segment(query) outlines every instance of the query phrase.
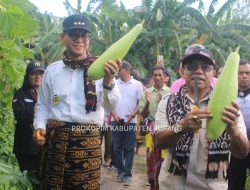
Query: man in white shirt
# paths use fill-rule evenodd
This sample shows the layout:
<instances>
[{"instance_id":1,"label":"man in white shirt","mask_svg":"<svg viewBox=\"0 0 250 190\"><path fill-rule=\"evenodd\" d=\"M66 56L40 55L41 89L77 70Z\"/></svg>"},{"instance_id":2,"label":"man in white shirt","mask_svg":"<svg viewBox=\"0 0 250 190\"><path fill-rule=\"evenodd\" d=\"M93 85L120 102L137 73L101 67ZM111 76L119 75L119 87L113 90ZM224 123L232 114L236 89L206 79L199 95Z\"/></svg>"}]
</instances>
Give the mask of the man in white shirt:
<instances>
[{"instance_id":1,"label":"man in white shirt","mask_svg":"<svg viewBox=\"0 0 250 190\"><path fill-rule=\"evenodd\" d=\"M122 61L122 66L119 72L120 77L117 81L117 85L121 93L121 99L118 104L117 104L113 113L114 122L113 123L112 140L114 151L115 163L118 171L118 175L116 181L121 182L126 186L130 185L132 178L132 173L131 173L133 162L134 152L135 144L136 146L135 116L138 110L137 106L141 97L143 93L143 88L141 82L137 81L130 75L131 67L130 63L126 61Z\"/></svg>"},{"instance_id":2,"label":"man in white shirt","mask_svg":"<svg viewBox=\"0 0 250 190\"><path fill-rule=\"evenodd\" d=\"M102 125L104 113L103 107L111 112L119 100L120 94L114 79L115 73L118 72L121 65L121 61L114 62L109 60L104 66L105 74L103 80L93 81L88 77L87 72L89 67L96 58L88 54L90 40L91 24L88 18L80 14L68 16L63 22L63 33L61 33L61 41L66 47L63 59L48 66L44 74L42 84L39 90L38 101L36 108L34 123L35 131L34 135L36 140L40 145L44 144L45 151L42 165L44 177L41 182L45 189L72 189L76 190L80 189L93 190L100 189L100 169L101 163L100 128L98 125Z\"/></svg>"},{"instance_id":3,"label":"man in white shirt","mask_svg":"<svg viewBox=\"0 0 250 190\"><path fill-rule=\"evenodd\" d=\"M239 116L239 106L234 102L224 110L222 120L227 123L227 128L222 135L215 140L211 141L207 140L206 120L213 116L206 108L212 89L211 84L213 77L213 69L215 66L215 61L211 52L205 48L197 47L184 56L182 62L181 73L187 83L177 93L165 96L159 104L156 116L156 144L162 148L167 148L167 152L166 157L162 165L159 178L160 190L199 190L203 189L216 190L227 190L226 172L228 167L230 154L232 154L238 158L243 158L247 155L249 147L244 122L241 114ZM194 89L196 85L199 93L195 93ZM196 106L200 106L197 111Z\"/></svg>"}]
</instances>

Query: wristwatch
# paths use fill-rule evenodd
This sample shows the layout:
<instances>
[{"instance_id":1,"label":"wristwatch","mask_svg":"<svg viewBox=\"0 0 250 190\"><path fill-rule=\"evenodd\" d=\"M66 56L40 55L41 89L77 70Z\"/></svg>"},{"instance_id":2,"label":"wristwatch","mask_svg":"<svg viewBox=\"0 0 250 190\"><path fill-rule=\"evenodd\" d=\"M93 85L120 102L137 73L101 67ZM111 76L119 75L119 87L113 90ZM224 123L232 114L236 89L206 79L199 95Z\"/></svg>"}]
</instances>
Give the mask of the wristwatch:
<instances>
[{"instance_id":1,"label":"wristwatch","mask_svg":"<svg viewBox=\"0 0 250 190\"><path fill-rule=\"evenodd\" d=\"M115 84L114 80L111 85L112 86L106 86L103 82L102 84L103 88L110 91L114 88Z\"/></svg>"},{"instance_id":2,"label":"wristwatch","mask_svg":"<svg viewBox=\"0 0 250 190\"><path fill-rule=\"evenodd\" d=\"M182 129L178 123L175 123L172 128L173 130L172 131L176 134L183 134Z\"/></svg>"}]
</instances>

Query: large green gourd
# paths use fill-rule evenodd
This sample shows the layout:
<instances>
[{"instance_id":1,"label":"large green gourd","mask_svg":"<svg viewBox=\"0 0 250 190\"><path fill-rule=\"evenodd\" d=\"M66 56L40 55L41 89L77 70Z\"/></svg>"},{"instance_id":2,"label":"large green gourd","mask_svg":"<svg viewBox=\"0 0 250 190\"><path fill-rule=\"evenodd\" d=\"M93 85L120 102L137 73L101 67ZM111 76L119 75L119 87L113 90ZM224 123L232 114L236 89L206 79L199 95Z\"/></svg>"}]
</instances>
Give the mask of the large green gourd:
<instances>
[{"instance_id":1,"label":"large green gourd","mask_svg":"<svg viewBox=\"0 0 250 190\"><path fill-rule=\"evenodd\" d=\"M143 23L139 23L133 28L125 35L123 37L113 44L92 64L88 70L88 75L91 79L96 80L103 78L105 74L104 68L104 64L109 60L115 61L115 62L119 59L123 59L127 53L129 49L130 48L137 37L142 30L143 28Z\"/></svg>"},{"instance_id":2,"label":"large green gourd","mask_svg":"<svg viewBox=\"0 0 250 190\"><path fill-rule=\"evenodd\" d=\"M222 73L219 78L217 83L211 95L210 102L209 100L208 106L208 110L213 114L213 118L208 120L207 127L207 135L209 140L213 140L217 138L222 134L226 127L226 123L222 120L222 114L226 106L230 106L232 105L232 101L236 99L238 90L238 69L240 57L237 50L236 52L232 52L228 57L224 68Z\"/></svg>"}]
</instances>

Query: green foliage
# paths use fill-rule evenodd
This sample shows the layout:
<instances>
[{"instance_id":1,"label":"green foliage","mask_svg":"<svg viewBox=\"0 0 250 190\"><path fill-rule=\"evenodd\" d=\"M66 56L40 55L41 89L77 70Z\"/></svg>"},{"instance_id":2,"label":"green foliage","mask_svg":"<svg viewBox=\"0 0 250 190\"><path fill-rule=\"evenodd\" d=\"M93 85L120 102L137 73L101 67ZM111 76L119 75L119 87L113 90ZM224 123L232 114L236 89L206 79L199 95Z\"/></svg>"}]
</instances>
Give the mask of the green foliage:
<instances>
[{"instance_id":1,"label":"green foliage","mask_svg":"<svg viewBox=\"0 0 250 190\"><path fill-rule=\"evenodd\" d=\"M144 19L144 29L130 49L125 59L132 63L132 67L140 70L142 77L149 76L150 69L156 62L156 56L160 54L164 55L165 65L170 71L172 77L176 78L176 69L183 54L185 48L192 43L202 43L212 51L220 65L224 65L225 59L229 53L229 47L234 48L241 45L240 53L241 57L250 60L249 47L250 49L250 36L249 32L250 14L249 8L250 4L250 0L227 0L221 8L217 9L218 0L212 0L208 10L209 11L205 12L204 5L205 0L185 0L181 1L173 0L143 0L141 5L130 10L126 9L123 3L117 5L114 0L90 0L86 12L83 12L81 5L82 0L78 0L75 5L70 4L70 0L64 0L65 9L69 14L76 13L87 14L92 22L91 45L90 52L94 55L100 55L112 44L128 32L131 28ZM26 189L30 187L26 173L20 173L17 166L17 163L12 153L14 124L11 105L12 101L13 91L21 86L26 65L27 60L39 57L46 63L51 63L62 58L64 49L60 42L61 25L63 18L59 18L52 15L38 13L36 7L27 0L0 0L0 108L0 189ZM161 12L162 19L157 19L157 12ZM247 184L247 189L250 189L250 181L248 177ZM193 3L198 3L198 8L193 8ZM203 37L204 41L198 41Z\"/></svg>"},{"instance_id":2,"label":"green foliage","mask_svg":"<svg viewBox=\"0 0 250 190\"><path fill-rule=\"evenodd\" d=\"M69 15L79 13L81 12L81 9L80 0L77 1L77 8L76 9L72 6L68 0L64 0L66 1L63 1L63 3Z\"/></svg>"},{"instance_id":3,"label":"green foliage","mask_svg":"<svg viewBox=\"0 0 250 190\"><path fill-rule=\"evenodd\" d=\"M0 180L0 189L6 190L13 189L26 189L31 188L31 183L27 180L26 173L20 173L15 157L12 153L14 125L12 110L12 98L14 89L20 87L23 79L24 71L26 65L25 60L29 59L33 59L33 54L26 48L29 47L29 41L32 36L38 33L38 23L28 14L27 10L35 10L33 5L26 1L22 0L18 1L12 1L0 0L0 77L0 108L1 106L0 115Z\"/></svg>"},{"instance_id":4,"label":"green foliage","mask_svg":"<svg viewBox=\"0 0 250 190\"><path fill-rule=\"evenodd\" d=\"M29 180L28 179L27 173L26 171L22 173L19 171L19 167L18 166L14 166L11 164L7 164L3 162L0 161L0 189L3 190L27 190L32 189L32 186Z\"/></svg>"},{"instance_id":5,"label":"green foliage","mask_svg":"<svg viewBox=\"0 0 250 190\"><path fill-rule=\"evenodd\" d=\"M16 36L22 37L23 40L29 39L29 38L31 34L35 34L37 32L38 24L29 16L27 12L25 12L22 8L17 5L13 4L12 1L1 0L0 3L4 8L0 11L0 24L1 32L5 37L6 38L11 39L15 37Z\"/></svg>"},{"instance_id":6,"label":"green foliage","mask_svg":"<svg viewBox=\"0 0 250 190\"><path fill-rule=\"evenodd\" d=\"M250 190L250 177L249 172L248 170L247 176L245 188L245 190Z\"/></svg>"}]
</instances>

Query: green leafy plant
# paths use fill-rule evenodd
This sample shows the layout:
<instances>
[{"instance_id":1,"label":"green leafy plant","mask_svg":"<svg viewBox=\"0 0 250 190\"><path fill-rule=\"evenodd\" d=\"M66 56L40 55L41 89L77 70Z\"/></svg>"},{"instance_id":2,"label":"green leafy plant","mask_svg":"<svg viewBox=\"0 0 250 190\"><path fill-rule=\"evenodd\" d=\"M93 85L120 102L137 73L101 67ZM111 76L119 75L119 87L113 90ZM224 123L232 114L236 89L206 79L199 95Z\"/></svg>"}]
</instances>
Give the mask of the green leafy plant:
<instances>
[{"instance_id":1,"label":"green leafy plant","mask_svg":"<svg viewBox=\"0 0 250 190\"><path fill-rule=\"evenodd\" d=\"M1 106L0 115L0 187L1 190L24 190L31 189L30 177L27 174L27 172L20 172L15 156L12 153L14 130L14 123L12 111L12 99L14 90L21 86L24 74L24 70L26 66L26 60L33 59L33 56L29 48L30 48L29 42L30 38L38 33L38 23L27 13L30 11L35 11L34 6L29 1L25 0L16 1L8 0L0 0L0 77L0 108Z\"/></svg>"},{"instance_id":2,"label":"green leafy plant","mask_svg":"<svg viewBox=\"0 0 250 190\"><path fill-rule=\"evenodd\" d=\"M21 173L18 166L14 166L11 164L7 164L3 162L0 161L0 189L5 190L16 190L14 189L25 190L32 189L32 186L27 176L27 172L25 170L22 174L22 171Z\"/></svg>"}]
</instances>

